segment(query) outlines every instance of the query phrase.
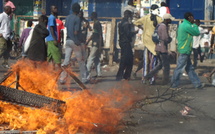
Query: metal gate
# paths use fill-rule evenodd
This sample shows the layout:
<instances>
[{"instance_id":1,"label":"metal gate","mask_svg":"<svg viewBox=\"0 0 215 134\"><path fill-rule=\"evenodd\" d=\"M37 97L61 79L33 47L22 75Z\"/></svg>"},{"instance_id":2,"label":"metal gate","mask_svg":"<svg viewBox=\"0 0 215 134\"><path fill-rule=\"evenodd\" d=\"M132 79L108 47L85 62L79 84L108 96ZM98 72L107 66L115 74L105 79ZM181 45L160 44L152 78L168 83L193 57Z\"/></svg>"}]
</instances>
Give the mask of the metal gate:
<instances>
[{"instance_id":1,"label":"metal gate","mask_svg":"<svg viewBox=\"0 0 215 134\"><path fill-rule=\"evenodd\" d=\"M183 19L184 17L184 13L189 12L193 13L195 19L205 20L204 19L205 2L205 0L167 0L167 4L169 5L171 14L176 18L179 19Z\"/></svg>"}]
</instances>

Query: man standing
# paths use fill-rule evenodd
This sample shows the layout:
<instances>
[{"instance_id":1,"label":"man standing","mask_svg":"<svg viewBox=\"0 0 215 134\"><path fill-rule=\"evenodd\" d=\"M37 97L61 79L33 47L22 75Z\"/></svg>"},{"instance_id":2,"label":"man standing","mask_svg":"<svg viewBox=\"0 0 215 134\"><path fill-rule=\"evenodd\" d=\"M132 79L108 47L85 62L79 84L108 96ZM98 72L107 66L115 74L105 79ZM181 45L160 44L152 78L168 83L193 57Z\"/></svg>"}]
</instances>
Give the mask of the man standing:
<instances>
[{"instance_id":1,"label":"man standing","mask_svg":"<svg viewBox=\"0 0 215 134\"><path fill-rule=\"evenodd\" d=\"M80 25L80 19L78 15L80 11L80 6L78 3L74 3L72 6L72 8L73 14L70 15L66 17L65 26L67 29L66 45L65 52L65 57L64 61L62 65L64 67L68 66L70 63L71 56L73 51L75 52L75 55L79 64L79 66L81 77L83 83L88 83L88 79L87 78L88 74L85 62L83 58L83 53L81 47L81 43L79 39ZM61 75L60 79L60 83L63 84L66 77L66 72L63 72Z\"/></svg>"},{"instance_id":2,"label":"man standing","mask_svg":"<svg viewBox=\"0 0 215 134\"><path fill-rule=\"evenodd\" d=\"M200 32L200 35L198 36L193 36L193 57L194 55L193 60L193 67L196 68L197 66L198 61L196 60L198 60L198 56L200 56L200 60L202 58L201 53L201 48L200 43L201 37L202 37L205 32L206 34L206 32L200 25L200 20L196 19L198 20L195 20L195 24L197 25Z\"/></svg>"},{"instance_id":3,"label":"man standing","mask_svg":"<svg viewBox=\"0 0 215 134\"><path fill-rule=\"evenodd\" d=\"M55 64L53 65L57 64L58 67L61 68L60 63L61 65L61 54L60 50L58 46L57 29L56 19L55 17L57 14L57 7L55 6L51 6L51 14L48 19L48 27L49 35L46 39L47 44L48 46L47 53L48 61L51 62L51 61Z\"/></svg>"},{"instance_id":4,"label":"man standing","mask_svg":"<svg viewBox=\"0 0 215 134\"><path fill-rule=\"evenodd\" d=\"M63 43L64 38L64 34L63 29L64 31L64 26L63 22L59 19L58 19L56 15L57 32L58 42L59 45L62 45Z\"/></svg>"},{"instance_id":5,"label":"man standing","mask_svg":"<svg viewBox=\"0 0 215 134\"><path fill-rule=\"evenodd\" d=\"M91 72L91 68L93 64L94 63L96 70L96 77L101 77L102 75L101 70L101 66L100 59L103 45L102 28L100 21L97 18L97 14L96 12L92 12L91 15L91 20L93 20L93 32L91 37L87 40L86 44L88 44L91 39L92 41L92 47L90 51L90 54L87 61L87 68L88 72ZM90 78L90 75L89 76Z\"/></svg>"},{"instance_id":6,"label":"man standing","mask_svg":"<svg viewBox=\"0 0 215 134\"><path fill-rule=\"evenodd\" d=\"M58 47L60 51L62 57L62 50L64 42L64 30L63 32L64 28L64 24L61 20L57 18L57 15L56 17L57 29L58 44Z\"/></svg>"},{"instance_id":7,"label":"man standing","mask_svg":"<svg viewBox=\"0 0 215 134\"><path fill-rule=\"evenodd\" d=\"M116 76L116 80L120 80L122 79L129 80L132 71L133 63L133 55L131 43L132 41L132 37L138 32L132 32L132 25L129 21L129 19L132 19L132 12L128 10L127 9L124 13L124 16L118 28L119 28L119 43L121 50L121 56L119 68Z\"/></svg>"},{"instance_id":8,"label":"man standing","mask_svg":"<svg viewBox=\"0 0 215 134\"><path fill-rule=\"evenodd\" d=\"M6 68L9 68L8 62L9 54L8 49L11 45L11 42L9 38L10 36L11 31L10 26L10 15L12 12L12 10L10 6L5 6L4 8L4 12L0 14L0 23L1 21L0 30L0 57L2 57L3 55L4 61L2 65Z\"/></svg>"},{"instance_id":9,"label":"man standing","mask_svg":"<svg viewBox=\"0 0 215 134\"><path fill-rule=\"evenodd\" d=\"M79 38L81 42L81 47L83 54L83 58L85 62L86 60L87 57L86 56L86 40L88 32L88 30L92 31L92 30L89 24L89 21L84 18L83 14L83 10L81 10L79 14L80 19L81 23L81 30L79 34Z\"/></svg>"},{"instance_id":10,"label":"man standing","mask_svg":"<svg viewBox=\"0 0 215 134\"><path fill-rule=\"evenodd\" d=\"M169 6L168 8L167 5L165 2L161 2L159 10L160 10L160 12L159 16L163 18L164 19L163 16L165 15L163 14L169 13L170 14Z\"/></svg>"},{"instance_id":11,"label":"man standing","mask_svg":"<svg viewBox=\"0 0 215 134\"><path fill-rule=\"evenodd\" d=\"M158 71L164 67L163 72L162 84L168 84L169 80L170 66L168 52L168 45L172 40L168 33L168 24L170 24L174 19L175 18L170 15L172 14L164 14L163 17L164 21L158 25L158 28L159 42L160 43L156 44L155 50L157 54L157 62L158 62L154 69L149 72L144 78L148 80L149 79L155 75Z\"/></svg>"},{"instance_id":12,"label":"man standing","mask_svg":"<svg viewBox=\"0 0 215 134\"><path fill-rule=\"evenodd\" d=\"M32 30L32 25L33 23L30 19L27 23L27 28L24 29L20 38L19 43L19 47L22 48L22 57L25 58L26 56L25 52L24 51L24 44L28 37L31 30Z\"/></svg>"},{"instance_id":13,"label":"man standing","mask_svg":"<svg viewBox=\"0 0 215 134\"><path fill-rule=\"evenodd\" d=\"M45 39L49 34L49 32L46 27L48 22L48 17L44 15L41 15L39 18L39 22L31 32L33 32L32 35L31 42L30 40L30 45L26 53L28 58L36 63L39 62L39 63L44 62L47 60L47 47L45 43Z\"/></svg>"},{"instance_id":14,"label":"man standing","mask_svg":"<svg viewBox=\"0 0 215 134\"><path fill-rule=\"evenodd\" d=\"M142 40L145 47L144 50L143 59L144 63L143 68L143 72L142 83L146 84L147 83L149 82L144 79L144 77L149 71L153 69L155 64L156 64L156 54L155 49L156 45L152 40L152 35L157 25L163 21L161 17L157 16L159 15L159 8L156 4L152 4L154 5L151 5L150 12L149 14L141 18L134 22L134 26L135 25L143 27L144 31L142 34ZM149 81L151 85L155 84L155 77L152 77Z\"/></svg>"},{"instance_id":15,"label":"man standing","mask_svg":"<svg viewBox=\"0 0 215 134\"><path fill-rule=\"evenodd\" d=\"M194 70L194 68L192 65L190 57L192 50L192 46L193 36L198 36L200 33L197 25L192 23L194 23L194 18L192 13L188 12L184 14L184 18L183 23L180 24L177 32L178 32L177 40L178 42L177 48L179 53L178 61L177 62L177 66L172 77L171 86L173 88L177 88L179 85L180 77L184 69L184 67L186 71L189 77L189 78L195 87L195 88L200 89L202 89L204 86L205 85L201 83L200 80Z\"/></svg>"}]
</instances>

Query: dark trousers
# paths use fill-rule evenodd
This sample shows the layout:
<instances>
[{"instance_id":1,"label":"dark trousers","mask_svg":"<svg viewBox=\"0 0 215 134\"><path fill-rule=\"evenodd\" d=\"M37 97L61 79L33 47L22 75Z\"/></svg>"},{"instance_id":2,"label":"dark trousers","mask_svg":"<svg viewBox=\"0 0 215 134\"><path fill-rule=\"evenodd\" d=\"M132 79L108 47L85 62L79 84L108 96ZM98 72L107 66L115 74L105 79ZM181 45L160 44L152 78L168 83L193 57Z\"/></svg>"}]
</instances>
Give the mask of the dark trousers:
<instances>
[{"instance_id":1,"label":"dark trousers","mask_svg":"<svg viewBox=\"0 0 215 134\"><path fill-rule=\"evenodd\" d=\"M193 48L193 67L196 68L197 66L198 61L196 60L198 60L198 56L199 54L201 59L201 48L199 47L197 48Z\"/></svg>"},{"instance_id":2,"label":"dark trousers","mask_svg":"<svg viewBox=\"0 0 215 134\"><path fill-rule=\"evenodd\" d=\"M125 79L130 79L131 74L133 65L133 54L132 50L131 45L130 43L122 43L120 44L121 48L121 56L119 68L117 73L116 78L118 80L120 80L124 78Z\"/></svg>"},{"instance_id":3,"label":"dark trousers","mask_svg":"<svg viewBox=\"0 0 215 134\"><path fill-rule=\"evenodd\" d=\"M5 40L2 36L0 39L0 58L3 57L3 64L8 64L8 60L10 56L10 52L12 49L12 42L8 39L9 40Z\"/></svg>"},{"instance_id":4,"label":"dark trousers","mask_svg":"<svg viewBox=\"0 0 215 134\"><path fill-rule=\"evenodd\" d=\"M159 70L163 68L161 67L165 68L163 70L163 81L164 81L168 82L169 80L169 78L170 66L168 53L158 53L157 56L157 63L155 67L143 78L148 79L150 79L151 78L158 73Z\"/></svg>"},{"instance_id":5,"label":"dark trousers","mask_svg":"<svg viewBox=\"0 0 215 134\"><path fill-rule=\"evenodd\" d=\"M10 57L10 53L12 49L12 43L10 39L8 39L7 42L7 49L4 54L3 57L4 60L3 63L4 64L8 65L8 60Z\"/></svg>"}]
</instances>

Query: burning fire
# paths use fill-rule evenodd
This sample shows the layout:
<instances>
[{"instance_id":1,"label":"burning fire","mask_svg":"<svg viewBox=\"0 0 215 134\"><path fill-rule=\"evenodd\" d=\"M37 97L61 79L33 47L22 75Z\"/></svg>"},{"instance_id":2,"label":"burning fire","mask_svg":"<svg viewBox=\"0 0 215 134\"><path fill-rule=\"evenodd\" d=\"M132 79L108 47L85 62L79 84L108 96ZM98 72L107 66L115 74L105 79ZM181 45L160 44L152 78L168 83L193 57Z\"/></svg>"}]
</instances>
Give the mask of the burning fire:
<instances>
[{"instance_id":1,"label":"burning fire","mask_svg":"<svg viewBox=\"0 0 215 134\"><path fill-rule=\"evenodd\" d=\"M12 72L19 72L20 77L19 82L22 88L19 88L19 90L25 89L25 91L37 94L64 101L66 102L66 110L63 116L59 116L58 114L42 109L21 106L15 105L5 102L0 101L0 126L7 126L7 129L18 129L23 131L27 131L36 130L38 134L73 134L79 132L87 133L106 132L111 133L115 133L120 122L123 117L123 112L127 110L131 105L134 97L132 92L128 90L124 89L123 90L117 89L112 89L106 92L101 90L94 92L90 90L85 90L72 92L67 90L63 91L59 89L57 82L59 72L53 70L51 66L46 63L42 64L37 68L27 60L23 60L17 62L12 68ZM10 84L15 81L15 77L16 73L14 73L1 85L8 86L14 88L16 84Z\"/></svg>"}]
</instances>

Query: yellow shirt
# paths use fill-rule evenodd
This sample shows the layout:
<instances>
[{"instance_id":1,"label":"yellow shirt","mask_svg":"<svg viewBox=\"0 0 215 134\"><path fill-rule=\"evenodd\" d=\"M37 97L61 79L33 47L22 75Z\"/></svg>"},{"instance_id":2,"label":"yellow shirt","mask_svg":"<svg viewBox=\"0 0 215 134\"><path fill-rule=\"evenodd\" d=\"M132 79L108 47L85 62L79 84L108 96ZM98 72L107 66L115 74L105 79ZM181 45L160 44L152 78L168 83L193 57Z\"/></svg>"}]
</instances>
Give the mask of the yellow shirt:
<instances>
[{"instance_id":1,"label":"yellow shirt","mask_svg":"<svg viewBox=\"0 0 215 134\"><path fill-rule=\"evenodd\" d=\"M138 25L136 26L141 25L143 27L143 31L142 38L144 46L154 55L156 55L155 48L155 44L152 40L152 35L154 32L155 28L153 24L153 20L152 22L150 18L151 14L149 14L139 19L134 22L134 25ZM157 19L157 24L161 23L163 21L161 17L157 16L156 15Z\"/></svg>"}]
</instances>

